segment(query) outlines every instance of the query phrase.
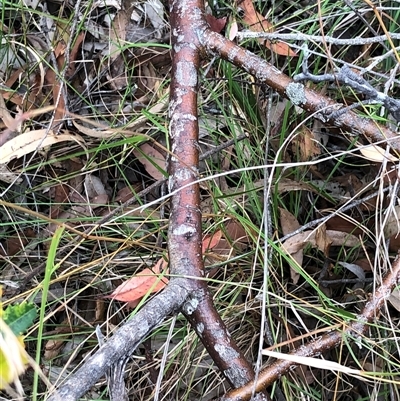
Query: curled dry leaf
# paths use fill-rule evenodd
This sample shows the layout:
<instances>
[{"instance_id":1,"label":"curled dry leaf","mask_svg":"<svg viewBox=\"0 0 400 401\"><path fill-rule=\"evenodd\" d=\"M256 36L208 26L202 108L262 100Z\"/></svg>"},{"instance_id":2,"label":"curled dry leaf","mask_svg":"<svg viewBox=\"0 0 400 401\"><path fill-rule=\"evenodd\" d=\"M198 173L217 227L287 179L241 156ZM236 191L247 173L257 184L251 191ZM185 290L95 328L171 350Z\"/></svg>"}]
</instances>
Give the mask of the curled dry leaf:
<instances>
[{"instance_id":1,"label":"curled dry leaf","mask_svg":"<svg viewBox=\"0 0 400 401\"><path fill-rule=\"evenodd\" d=\"M0 147L0 164L6 164L12 160L23 156L42 148L58 143L68 141L73 141L77 143L86 150L85 143L81 137L76 135L66 134L55 135L53 131L44 129L27 132L10 140Z\"/></svg>"},{"instance_id":2,"label":"curled dry leaf","mask_svg":"<svg viewBox=\"0 0 400 401\"><path fill-rule=\"evenodd\" d=\"M282 243L282 247L285 252L290 255L301 265L295 258L298 253L304 249L306 245L310 244L312 247L316 247L323 252L326 252L326 246L339 246L354 247L360 245L360 240L355 236L344 232L332 230L326 230L323 234L325 238L324 240L318 239L316 230L310 230L295 235ZM302 263L302 256L301 261Z\"/></svg>"},{"instance_id":3,"label":"curled dry leaf","mask_svg":"<svg viewBox=\"0 0 400 401\"><path fill-rule=\"evenodd\" d=\"M385 160L392 162L398 162L398 158L397 158L384 149L378 146L374 145L370 145L366 146L360 147L360 153L367 159L373 162L382 162Z\"/></svg>"},{"instance_id":4,"label":"curled dry leaf","mask_svg":"<svg viewBox=\"0 0 400 401\"><path fill-rule=\"evenodd\" d=\"M308 184L304 182L299 182L287 178L283 178L279 180L277 187L278 193L282 194L281 193L293 191L308 191L316 193L318 193L315 188Z\"/></svg>"},{"instance_id":5,"label":"curled dry leaf","mask_svg":"<svg viewBox=\"0 0 400 401\"><path fill-rule=\"evenodd\" d=\"M290 238L282 243L283 249L290 255L302 249L309 244L314 247L318 246L317 245L316 236L316 231L309 230L298 234ZM354 247L360 245L360 240L356 236L343 232L332 230L326 230L326 233L329 237L331 241L331 246L339 246ZM322 248L321 251L325 251Z\"/></svg>"},{"instance_id":6,"label":"curled dry leaf","mask_svg":"<svg viewBox=\"0 0 400 401\"><path fill-rule=\"evenodd\" d=\"M143 139L144 136L134 131L125 130L111 129L110 127L102 125L92 122L88 119L84 119L85 123L92 124L96 128L90 128L86 126L80 124L73 120L74 126L82 133L88 136L100 139L106 139L123 135L127 137L136 135L140 135Z\"/></svg>"}]
</instances>

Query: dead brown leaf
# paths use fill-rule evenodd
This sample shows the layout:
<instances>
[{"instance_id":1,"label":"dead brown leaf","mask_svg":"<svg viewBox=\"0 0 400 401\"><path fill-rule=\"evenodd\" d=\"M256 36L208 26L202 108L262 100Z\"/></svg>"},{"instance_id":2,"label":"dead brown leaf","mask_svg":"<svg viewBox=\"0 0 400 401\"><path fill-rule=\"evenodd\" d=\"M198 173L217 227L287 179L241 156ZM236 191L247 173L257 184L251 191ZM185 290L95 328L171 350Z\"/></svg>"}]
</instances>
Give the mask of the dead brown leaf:
<instances>
[{"instance_id":1,"label":"dead brown leaf","mask_svg":"<svg viewBox=\"0 0 400 401\"><path fill-rule=\"evenodd\" d=\"M280 193L294 191L308 191L312 192L317 193L316 189L307 183L295 181L291 179L287 178L283 178L279 180L278 185L278 192Z\"/></svg>"},{"instance_id":2,"label":"dead brown leaf","mask_svg":"<svg viewBox=\"0 0 400 401\"><path fill-rule=\"evenodd\" d=\"M152 269L147 268L130 279L126 281L119 286L107 297L124 302L128 302L130 307L135 307L146 294L158 292L164 288L168 282L168 279L162 273L168 267L168 262L161 258Z\"/></svg>"},{"instance_id":3,"label":"dead brown leaf","mask_svg":"<svg viewBox=\"0 0 400 401\"><path fill-rule=\"evenodd\" d=\"M292 142L292 152L298 156L298 161L307 161L316 157L321 154L321 150L317 138L311 130L304 126L302 126L301 131L297 133L295 137Z\"/></svg>"},{"instance_id":4,"label":"dead brown leaf","mask_svg":"<svg viewBox=\"0 0 400 401\"><path fill-rule=\"evenodd\" d=\"M150 176L156 180L164 179L164 175L161 171L165 170L166 167L165 162L165 157L157 150L149 144L145 143L140 146L139 149L134 149L133 153L137 158L144 166L147 172Z\"/></svg>"},{"instance_id":5,"label":"dead brown leaf","mask_svg":"<svg viewBox=\"0 0 400 401\"><path fill-rule=\"evenodd\" d=\"M289 212L285 209L279 207L280 215L280 223L283 235L289 234L297 230L300 226L296 218ZM292 257L296 262L299 266L302 266L303 260L303 250L299 249L298 251L291 254ZM290 271L290 275L293 283L296 284L301 276L295 269L291 268Z\"/></svg>"},{"instance_id":6,"label":"dead brown leaf","mask_svg":"<svg viewBox=\"0 0 400 401\"><path fill-rule=\"evenodd\" d=\"M56 135L53 131L45 129L41 129L24 133L8 141L0 147L0 164L5 164L12 160L20 157L53 144L68 141L73 141L77 143L86 150L85 144L84 140L80 136L67 133L58 135Z\"/></svg>"},{"instance_id":7,"label":"dead brown leaf","mask_svg":"<svg viewBox=\"0 0 400 401\"><path fill-rule=\"evenodd\" d=\"M395 309L400 312L400 291L397 287L391 294L388 300Z\"/></svg>"},{"instance_id":8,"label":"dead brown leaf","mask_svg":"<svg viewBox=\"0 0 400 401\"><path fill-rule=\"evenodd\" d=\"M388 211L390 214L387 220L386 219L386 224L383 230L386 238L389 238L393 236L396 237L399 235L400 231L400 207L398 204Z\"/></svg>"},{"instance_id":9,"label":"dead brown leaf","mask_svg":"<svg viewBox=\"0 0 400 401\"><path fill-rule=\"evenodd\" d=\"M252 31L259 32L274 32L274 26L268 21L259 13L255 9L252 0L244 0L238 4L244 11L243 21L247 24ZM279 41L274 42L264 41L262 38L258 40L261 43L265 43L265 46L275 53L281 55L286 56L297 57L297 55L285 42Z\"/></svg>"},{"instance_id":10,"label":"dead brown leaf","mask_svg":"<svg viewBox=\"0 0 400 401\"><path fill-rule=\"evenodd\" d=\"M300 228L300 225L295 216L291 213L285 209L281 208L279 208L280 216L280 222L282 233L285 236L295 231Z\"/></svg>"},{"instance_id":11,"label":"dead brown leaf","mask_svg":"<svg viewBox=\"0 0 400 401\"><path fill-rule=\"evenodd\" d=\"M319 227L318 227L316 231L315 238L315 243L317 248L321 250L324 254L326 256L328 256L330 247L332 243L331 239L327 233L326 227L327 226L323 225Z\"/></svg>"},{"instance_id":12,"label":"dead brown leaf","mask_svg":"<svg viewBox=\"0 0 400 401\"><path fill-rule=\"evenodd\" d=\"M316 237L316 231L309 230L298 234L290 238L282 243L283 247L287 254L292 254L304 248L308 244L315 247L317 246ZM354 247L360 245L360 240L354 235L343 232L332 230L326 230L326 234L328 235L331 240L331 246L341 246ZM322 251L324 249L319 249Z\"/></svg>"},{"instance_id":13,"label":"dead brown leaf","mask_svg":"<svg viewBox=\"0 0 400 401\"><path fill-rule=\"evenodd\" d=\"M215 17L211 14L206 14L206 19L211 29L215 32L220 33L223 29L225 27L227 18L226 17L222 18L219 18L219 19Z\"/></svg>"},{"instance_id":14,"label":"dead brown leaf","mask_svg":"<svg viewBox=\"0 0 400 401\"><path fill-rule=\"evenodd\" d=\"M330 243L330 246L339 246L354 247L360 245L360 241L356 236L343 232L332 230L326 230L324 235L322 233L322 239L317 239L317 234L316 230L309 230L295 235L283 242L281 246L286 253L292 256L293 259L301 266L302 259L303 255L302 250L308 245L319 248L322 252L326 252L326 248ZM297 255L301 251L301 258Z\"/></svg>"}]
</instances>

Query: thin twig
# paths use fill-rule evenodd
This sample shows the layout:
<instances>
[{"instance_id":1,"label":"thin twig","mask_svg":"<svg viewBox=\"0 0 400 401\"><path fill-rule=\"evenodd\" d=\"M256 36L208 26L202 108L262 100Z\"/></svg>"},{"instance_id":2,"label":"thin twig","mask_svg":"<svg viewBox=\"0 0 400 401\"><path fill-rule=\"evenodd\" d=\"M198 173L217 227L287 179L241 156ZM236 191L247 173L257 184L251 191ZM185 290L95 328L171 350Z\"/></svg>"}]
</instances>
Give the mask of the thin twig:
<instances>
[{"instance_id":1,"label":"thin twig","mask_svg":"<svg viewBox=\"0 0 400 401\"><path fill-rule=\"evenodd\" d=\"M364 38L360 37L354 38L342 39L329 36L309 35L298 32L290 34L275 32L255 32L246 30L237 33L237 37L240 39L253 38L260 38L268 40L285 40L308 41L338 45L360 46L370 44L379 43L383 41L387 41L388 37L386 35ZM393 39L400 39L400 34L396 33L391 33L390 36Z\"/></svg>"},{"instance_id":2,"label":"thin twig","mask_svg":"<svg viewBox=\"0 0 400 401\"><path fill-rule=\"evenodd\" d=\"M349 324L344 323L344 331L336 330L328 333L290 352L289 354L299 356L307 357L316 356L325 351L329 350L338 345L347 337L359 339L365 332L378 315L380 310L396 285L400 282L400 258L399 254L394 261L391 269L383 280L380 286L371 297L360 314ZM275 362L263 370L260 374L257 383L251 382L239 389L233 390L227 393L220 401L246 401L250 399L254 386L257 391L261 391L276 381L283 375L289 372L297 363L282 359Z\"/></svg>"}]
</instances>

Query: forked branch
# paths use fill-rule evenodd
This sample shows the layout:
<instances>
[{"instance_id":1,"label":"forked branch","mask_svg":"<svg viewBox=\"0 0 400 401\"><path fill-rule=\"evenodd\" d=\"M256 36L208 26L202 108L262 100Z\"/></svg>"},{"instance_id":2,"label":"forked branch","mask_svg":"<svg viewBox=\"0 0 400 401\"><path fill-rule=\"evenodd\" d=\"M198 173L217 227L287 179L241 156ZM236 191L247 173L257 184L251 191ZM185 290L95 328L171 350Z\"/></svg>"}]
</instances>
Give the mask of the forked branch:
<instances>
[{"instance_id":1,"label":"forked branch","mask_svg":"<svg viewBox=\"0 0 400 401\"><path fill-rule=\"evenodd\" d=\"M270 64L211 30L206 23L202 0L171 0L170 8L173 55L170 108L170 128L169 132L173 157L169 160L170 192L183 188L172 196L168 242L171 276L170 284L115 333L113 337L79 368L48 400L75 401L100 379L111 365L123 356L130 355L149 333L169 315L182 311L190 322L212 357L232 386L238 388L225 395L224 400L248 400L253 391L260 392L288 371L295 363L283 360L277 361L260 373L257 383L252 382L254 375L250 364L231 338L213 305L212 298L205 281L202 254L202 219L198 181L198 125L197 104L198 74L202 57L217 55L253 75L259 82L267 85L284 97L324 122L330 122L337 126L365 136L372 142L386 141L400 153L400 139L396 133L350 111L340 114L334 112L341 109L342 105L294 81ZM332 332L291 353L296 355L311 356L334 347L346 336L360 336L378 314L381 307L400 278L400 262L398 257L380 287L373 295L356 321L350 324L341 332ZM261 393L258 399L266 399Z\"/></svg>"}]
</instances>

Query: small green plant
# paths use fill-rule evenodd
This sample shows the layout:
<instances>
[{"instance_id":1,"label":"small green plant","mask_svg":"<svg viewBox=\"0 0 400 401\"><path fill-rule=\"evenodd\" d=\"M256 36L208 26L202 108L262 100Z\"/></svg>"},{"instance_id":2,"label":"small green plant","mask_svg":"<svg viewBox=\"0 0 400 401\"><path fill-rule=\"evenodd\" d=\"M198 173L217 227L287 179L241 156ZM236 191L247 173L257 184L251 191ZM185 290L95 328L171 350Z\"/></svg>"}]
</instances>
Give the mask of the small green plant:
<instances>
[{"instance_id":1,"label":"small green plant","mask_svg":"<svg viewBox=\"0 0 400 401\"><path fill-rule=\"evenodd\" d=\"M14 384L17 392L22 394L22 387L18 377L25 371L25 367L28 361L28 357L24 347L23 337L22 334L32 325L37 313L34 303L22 302L24 303L8 306L4 311L0 302L0 390L10 390L10 384Z\"/></svg>"}]
</instances>

